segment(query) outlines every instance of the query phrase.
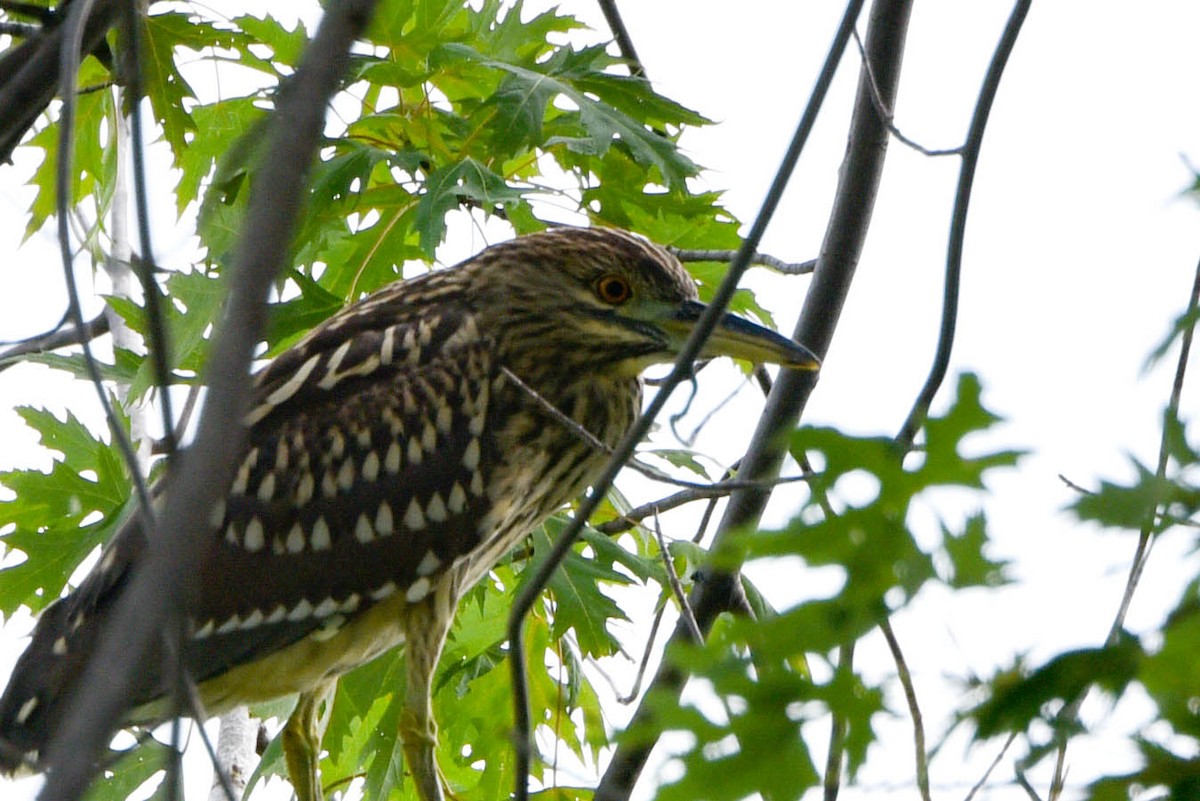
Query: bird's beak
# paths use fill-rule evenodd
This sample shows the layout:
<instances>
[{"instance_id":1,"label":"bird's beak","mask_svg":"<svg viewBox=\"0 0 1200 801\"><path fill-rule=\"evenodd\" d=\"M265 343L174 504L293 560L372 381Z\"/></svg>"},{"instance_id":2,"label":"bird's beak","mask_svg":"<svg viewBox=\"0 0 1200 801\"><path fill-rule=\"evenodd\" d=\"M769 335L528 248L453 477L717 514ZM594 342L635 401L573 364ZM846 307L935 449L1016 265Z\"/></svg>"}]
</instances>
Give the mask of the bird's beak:
<instances>
[{"instance_id":1,"label":"bird's beak","mask_svg":"<svg viewBox=\"0 0 1200 801\"><path fill-rule=\"evenodd\" d=\"M726 356L755 363L773 363L792 369L811 371L819 369L821 361L809 349L769 329L732 314L723 314L701 352L701 358ZM672 311L669 317L660 320L659 325L680 347L690 333L706 308L705 304L695 301L686 301Z\"/></svg>"}]
</instances>

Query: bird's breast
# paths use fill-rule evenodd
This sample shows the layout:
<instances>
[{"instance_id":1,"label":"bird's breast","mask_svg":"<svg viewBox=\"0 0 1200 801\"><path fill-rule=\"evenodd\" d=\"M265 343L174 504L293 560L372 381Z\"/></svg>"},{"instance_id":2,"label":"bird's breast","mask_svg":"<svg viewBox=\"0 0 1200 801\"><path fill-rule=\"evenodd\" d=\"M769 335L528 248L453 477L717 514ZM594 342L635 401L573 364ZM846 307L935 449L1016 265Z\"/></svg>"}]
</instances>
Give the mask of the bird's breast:
<instances>
[{"instance_id":1,"label":"bird's breast","mask_svg":"<svg viewBox=\"0 0 1200 801\"><path fill-rule=\"evenodd\" d=\"M464 588L473 584L535 527L568 502L579 496L600 472L616 445L640 413L641 388L640 381L612 381L578 378L566 384L527 382L511 374L497 379L493 394L496 410L494 441L499 458L487 488L490 508L480 522L480 546L464 558L462 567Z\"/></svg>"}]
</instances>

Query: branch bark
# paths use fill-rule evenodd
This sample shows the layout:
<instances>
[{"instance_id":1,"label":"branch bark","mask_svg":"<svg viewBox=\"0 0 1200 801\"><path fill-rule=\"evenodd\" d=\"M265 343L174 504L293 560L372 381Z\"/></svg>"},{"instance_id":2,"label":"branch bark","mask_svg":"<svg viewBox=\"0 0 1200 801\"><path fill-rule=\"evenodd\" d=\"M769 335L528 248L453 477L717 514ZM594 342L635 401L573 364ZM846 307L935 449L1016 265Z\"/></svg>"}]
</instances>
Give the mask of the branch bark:
<instances>
[{"instance_id":1,"label":"branch bark","mask_svg":"<svg viewBox=\"0 0 1200 801\"><path fill-rule=\"evenodd\" d=\"M48 106L59 86L59 53L63 45L65 25L48 23L35 34L0 57L0 164L8 163L14 150L37 118ZM113 24L118 0L96 0L83 33L83 54L91 53L103 47L106 33ZM64 19L72 0L65 0L53 13L58 20Z\"/></svg>"},{"instance_id":2,"label":"branch bark","mask_svg":"<svg viewBox=\"0 0 1200 801\"><path fill-rule=\"evenodd\" d=\"M337 90L348 63L349 49L369 21L375 0L348 0L331 4L297 72L280 93L268 152L272 158L252 188L245 229L236 256L223 324L216 335L208 369L209 401L200 420L194 446L181 457L174 473L168 476L168 494L145 560L132 577L105 636L86 669L63 724L47 748L46 759L53 767L39 797L59 801L79 798L86 789L100 757L130 701L129 694L140 665L150 651L153 638L179 636L181 604L195 581L196 550L209 510L226 491L245 432L241 421L249 402L251 356L265 323L265 303L269 288L287 253L311 163L322 135L327 104Z\"/></svg>"},{"instance_id":3,"label":"branch bark","mask_svg":"<svg viewBox=\"0 0 1200 801\"><path fill-rule=\"evenodd\" d=\"M841 178L817 266L794 335L821 358L825 357L849 290L869 225L881 176L889 133L885 122L877 113L872 92L876 90L890 109L894 104L911 6L911 0L877 0L871 10L866 50L875 80L874 88L865 67L860 74L846 157L841 168ZM816 383L812 374L785 370L774 386L742 464L742 474L755 481L778 476L785 452L779 435L795 426ZM640 741L618 747L595 793L596 801L622 801L628 798L655 742ZM701 629L707 634L717 616L728 607L739 580L737 573L705 571L705 580L696 584L690 601ZM744 490L733 494L716 535L715 548L731 531L757 525L770 493L766 490ZM677 699L687 680L686 672L664 660L645 695ZM635 714L631 727L653 726L653 713L644 700ZM690 636L685 627L677 626L671 639L681 641Z\"/></svg>"}]
</instances>

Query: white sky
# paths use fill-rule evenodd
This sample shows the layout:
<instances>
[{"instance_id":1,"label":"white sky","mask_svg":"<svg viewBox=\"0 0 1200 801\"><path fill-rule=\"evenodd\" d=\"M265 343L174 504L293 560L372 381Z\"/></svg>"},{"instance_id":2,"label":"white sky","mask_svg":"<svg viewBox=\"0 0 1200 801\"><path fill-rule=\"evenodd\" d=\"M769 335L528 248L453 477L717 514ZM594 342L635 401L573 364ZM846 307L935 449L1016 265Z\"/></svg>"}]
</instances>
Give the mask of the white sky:
<instances>
[{"instance_id":1,"label":"white sky","mask_svg":"<svg viewBox=\"0 0 1200 801\"><path fill-rule=\"evenodd\" d=\"M1012 560L1018 584L1002 591L949 595L932 588L893 622L911 666L933 741L959 701L957 679L986 674L1023 652L1035 663L1063 649L1101 643L1117 606L1134 536L1082 526L1060 511L1073 497L1056 477L1060 472L1086 488L1105 478L1129 478L1128 455L1153 466L1175 357L1145 373L1145 358L1186 302L1200 248L1196 204L1179 195L1193 180L1184 160L1200 163L1200 106L1196 102L1195 32L1200 29L1200 5L1183 0L1134 3L1042 1L1030 12L993 110L975 185L966 243L960 317L952 371L976 370L985 384L985 403L1009 421L979 447L1017 447L1033 451L1015 470L995 474L987 504L998 556ZM621 3L629 31L658 90L721 123L686 134L683 144L738 216L748 224L759 204L810 90L843 4L762 0L734 5L707 0ZM924 379L936 341L947 228L958 161L927 158L893 142L867 249L806 419L864 433L895 434ZM897 124L908 136L931 147L952 147L962 140L982 75L1011 6L1005 1L921 0L914 11L897 109ZM816 256L837 176L858 63L853 55L843 69L763 248L795 262ZM61 308L60 267L51 242L39 237L0 258L0 338L19 338L52 326ZM0 468L47 463L10 408L19 404L69 406L94 421L94 397L32 367L0 373ZM1187 532L1170 532L1156 547L1127 624L1136 634L1153 627L1199 567ZM842 799L914 798L909 724L903 715L878 723L884 738L861 777L864 789L846 789ZM993 744L968 751L957 737L931 766L936 798L962 799L997 751ZM1083 738L1070 751L1070 796L1099 771L1132 769L1131 753L1115 737ZM724 460L734 459L757 407L754 392L745 390L700 444ZM29 193L20 186L29 163L0 169L0 243L20 240ZM779 279L759 273L753 279L787 331L793 323L807 279ZM778 571L759 574L780 604L829 589L821 577ZM1120 732L1139 724L1141 711L1090 703L1087 716ZM858 661L871 676L888 671L891 662L874 636L859 650ZM1004 762L993 775L999 786L976 797L1002 801L1026 797L1010 785L1011 765ZM953 496L931 512L955 521L981 501ZM590 1L570 0L560 5L603 30L603 20ZM156 230L163 251L181 239L167 218ZM1188 386L1183 398L1183 419L1195 418L1195 392ZM795 506L784 498L771 511L778 522Z\"/></svg>"}]
</instances>

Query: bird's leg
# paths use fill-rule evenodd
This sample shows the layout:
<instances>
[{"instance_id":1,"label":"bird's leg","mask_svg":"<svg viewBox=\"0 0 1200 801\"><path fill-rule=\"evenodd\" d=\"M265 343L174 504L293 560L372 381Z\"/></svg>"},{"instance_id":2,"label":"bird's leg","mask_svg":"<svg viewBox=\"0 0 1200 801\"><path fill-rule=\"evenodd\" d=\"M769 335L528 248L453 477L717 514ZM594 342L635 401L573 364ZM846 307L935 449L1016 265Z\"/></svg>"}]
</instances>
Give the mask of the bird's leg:
<instances>
[{"instance_id":1,"label":"bird's leg","mask_svg":"<svg viewBox=\"0 0 1200 801\"><path fill-rule=\"evenodd\" d=\"M407 689L399 727L406 759L412 779L423 801L444 801L441 774L436 762L437 727L432 708L432 680L451 624L457 599L456 582L444 582L432 596L409 609L407 618L405 654L407 673Z\"/></svg>"},{"instance_id":2,"label":"bird's leg","mask_svg":"<svg viewBox=\"0 0 1200 801\"><path fill-rule=\"evenodd\" d=\"M320 705L330 696L337 680L331 679L299 695L296 706L286 723L282 732L282 745L289 776L298 801L322 801L322 790L318 773L323 728L320 724L319 715Z\"/></svg>"}]
</instances>

